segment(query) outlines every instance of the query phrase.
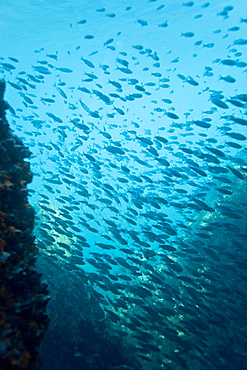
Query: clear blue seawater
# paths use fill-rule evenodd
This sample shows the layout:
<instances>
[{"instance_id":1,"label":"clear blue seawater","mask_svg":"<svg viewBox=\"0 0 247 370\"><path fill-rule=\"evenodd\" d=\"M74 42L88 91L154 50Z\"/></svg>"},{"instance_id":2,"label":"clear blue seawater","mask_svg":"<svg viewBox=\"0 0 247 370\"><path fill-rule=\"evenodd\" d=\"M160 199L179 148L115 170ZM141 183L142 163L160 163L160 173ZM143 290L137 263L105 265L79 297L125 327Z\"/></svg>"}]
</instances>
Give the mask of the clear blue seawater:
<instances>
[{"instance_id":1,"label":"clear blue seawater","mask_svg":"<svg viewBox=\"0 0 247 370\"><path fill-rule=\"evenodd\" d=\"M31 166L34 177L29 189L29 199L36 212L35 236L39 252L37 265L49 285L51 298L48 308L51 323L41 349L44 370L115 369L193 369L247 369L246 316L246 209L247 65L247 2L242 0L196 1L168 0L106 1L6 0L0 4L1 49L0 60L0 75L7 83L5 98L11 107L6 116L12 129L32 151Z\"/></svg>"}]
</instances>

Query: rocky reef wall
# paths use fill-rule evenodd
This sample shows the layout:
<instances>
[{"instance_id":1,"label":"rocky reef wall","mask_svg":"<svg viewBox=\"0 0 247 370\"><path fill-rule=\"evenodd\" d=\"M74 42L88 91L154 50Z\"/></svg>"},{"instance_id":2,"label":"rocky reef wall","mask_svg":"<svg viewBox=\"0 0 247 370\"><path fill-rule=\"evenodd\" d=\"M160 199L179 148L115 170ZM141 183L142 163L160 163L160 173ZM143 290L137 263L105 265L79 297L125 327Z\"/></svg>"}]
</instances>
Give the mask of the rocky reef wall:
<instances>
[{"instance_id":1,"label":"rocky reef wall","mask_svg":"<svg viewBox=\"0 0 247 370\"><path fill-rule=\"evenodd\" d=\"M34 244L34 237L32 233L34 224L34 212L27 199L27 184L32 181L29 162L25 161L31 154L18 137L13 134L5 117L5 111L9 106L3 99L5 87L5 81L0 79L0 370L24 369L33 370L39 369L40 365L38 355L38 349L44 334L49 324L49 318L46 312L46 306L49 300L47 286L41 279L41 274L36 272L35 265L37 250Z\"/></svg>"}]
</instances>

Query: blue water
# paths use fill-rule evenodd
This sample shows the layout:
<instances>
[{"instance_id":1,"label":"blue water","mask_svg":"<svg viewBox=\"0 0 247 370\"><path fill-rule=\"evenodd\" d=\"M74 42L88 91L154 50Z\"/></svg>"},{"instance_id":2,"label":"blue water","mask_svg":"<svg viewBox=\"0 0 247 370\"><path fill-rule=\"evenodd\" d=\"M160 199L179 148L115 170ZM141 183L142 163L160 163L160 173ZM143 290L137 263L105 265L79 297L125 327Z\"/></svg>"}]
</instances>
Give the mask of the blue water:
<instances>
[{"instance_id":1,"label":"blue water","mask_svg":"<svg viewBox=\"0 0 247 370\"><path fill-rule=\"evenodd\" d=\"M121 369L120 365L148 369L243 369L247 367L245 328L246 324L245 302L246 298L246 139L247 3L239 0L210 2L200 1L76 1L13 1L0 4L1 39L0 74L7 82L6 99L12 107L6 114L12 129L32 151L31 164L34 177L30 189L30 202L36 210L35 234L40 251L37 264L49 285L52 298L48 308L52 321L42 348L43 369ZM111 343L118 343L119 354Z\"/></svg>"}]
</instances>

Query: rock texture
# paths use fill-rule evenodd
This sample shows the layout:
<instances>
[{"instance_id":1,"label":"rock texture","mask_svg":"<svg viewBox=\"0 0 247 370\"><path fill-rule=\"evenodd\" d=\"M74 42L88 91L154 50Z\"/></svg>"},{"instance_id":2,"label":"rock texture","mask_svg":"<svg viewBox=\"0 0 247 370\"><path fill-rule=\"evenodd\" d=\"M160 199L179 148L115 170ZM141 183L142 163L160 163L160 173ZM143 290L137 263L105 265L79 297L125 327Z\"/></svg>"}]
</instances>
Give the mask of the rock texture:
<instances>
[{"instance_id":1,"label":"rock texture","mask_svg":"<svg viewBox=\"0 0 247 370\"><path fill-rule=\"evenodd\" d=\"M35 265L37 250L34 244L34 238L32 234L34 223L34 212L27 199L27 184L32 181L29 162L25 161L31 154L27 147L25 147L20 139L12 133L5 117L5 111L9 107L3 98L5 86L4 80L0 80L0 370L17 369L27 369L34 370L39 368L38 349L44 334L49 324L49 318L46 312L46 306L49 300L46 284L41 282L41 275L36 272Z\"/></svg>"}]
</instances>

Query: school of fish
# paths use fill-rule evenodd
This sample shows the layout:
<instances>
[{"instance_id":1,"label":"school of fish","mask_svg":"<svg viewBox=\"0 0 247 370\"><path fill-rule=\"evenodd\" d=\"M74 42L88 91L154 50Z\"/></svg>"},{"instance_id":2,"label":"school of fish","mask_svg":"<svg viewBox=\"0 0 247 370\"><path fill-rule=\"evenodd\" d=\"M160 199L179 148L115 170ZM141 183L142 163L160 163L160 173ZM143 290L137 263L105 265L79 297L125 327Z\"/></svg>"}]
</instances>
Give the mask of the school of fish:
<instances>
[{"instance_id":1,"label":"school of fish","mask_svg":"<svg viewBox=\"0 0 247 370\"><path fill-rule=\"evenodd\" d=\"M214 16L219 18L219 30L211 30L212 40L198 40L192 24L201 20L211 3L204 3L200 8L200 13L192 17L191 25L179 35L195 60L198 54L217 49L217 43L225 42L227 46L212 63L201 67L202 74L189 75L177 56L167 49L167 61L148 45L133 43L128 52L121 48L121 32L104 41L100 49L85 53L83 43L94 42L95 36L86 32L89 20L82 19L70 24L70 30L77 28L84 33L82 44L72 50L51 52L41 48L34 51L38 58L28 71L18 70L19 60L13 56L0 59L0 71L6 81L13 98L9 99L9 120L13 128L34 154L31 158L34 181L29 191L30 199L36 210L36 241L41 255L46 256L63 269L77 275L85 285L90 286L114 334L122 338L145 369L234 369L244 369L247 363L246 318L246 284L247 280L246 241L246 189L247 91L242 89L238 74L246 81L247 63L246 55L247 39L235 35L247 31L247 18L242 18L236 23L230 23L234 6L228 5ZM157 5L155 1L147 1L153 12L164 12L164 22L156 24L158 32L169 32L170 20L165 17L165 4ZM98 7L96 15L110 21L119 15ZM150 20L136 19L136 26L148 33ZM188 12L196 6L196 0L179 4ZM197 112L198 101L206 108ZM122 11L126 13L133 11L130 5ZM101 61L107 53L108 64ZM191 107L183 111L187 103Z\"/></svg>"}]
</instances>

